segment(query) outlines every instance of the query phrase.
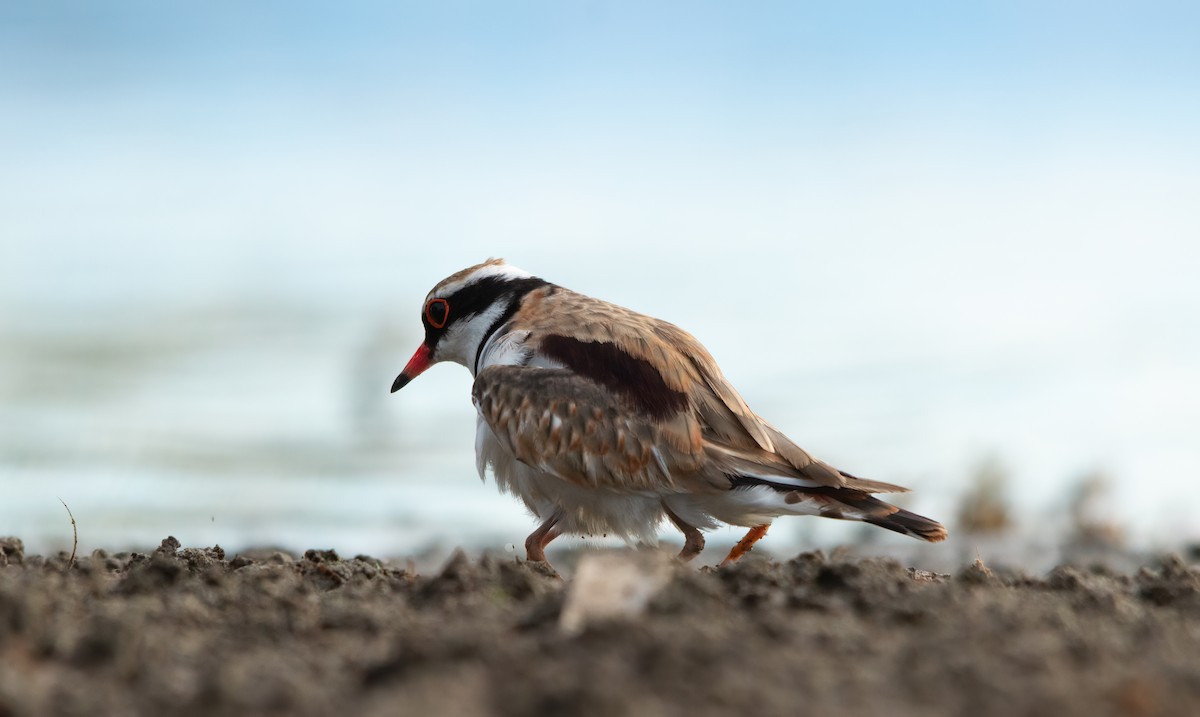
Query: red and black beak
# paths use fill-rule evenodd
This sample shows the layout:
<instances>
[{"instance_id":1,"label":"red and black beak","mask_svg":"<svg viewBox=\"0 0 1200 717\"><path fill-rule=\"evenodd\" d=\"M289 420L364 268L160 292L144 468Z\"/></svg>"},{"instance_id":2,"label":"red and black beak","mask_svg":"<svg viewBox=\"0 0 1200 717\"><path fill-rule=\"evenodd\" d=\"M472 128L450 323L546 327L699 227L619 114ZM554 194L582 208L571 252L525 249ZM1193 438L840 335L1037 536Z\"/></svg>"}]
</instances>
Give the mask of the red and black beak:
<instances>
[{"instance_id":1,"label":"red and black beak","mask_svg":"<svg viewBox=\"0 0 1200 717\"><path fill-rule=\"evenodd\" d=\"M433 349L427 343L422 343L392 385L391 392L395 392L402 388L432 365Z\"/></svg>"}]
</instances>

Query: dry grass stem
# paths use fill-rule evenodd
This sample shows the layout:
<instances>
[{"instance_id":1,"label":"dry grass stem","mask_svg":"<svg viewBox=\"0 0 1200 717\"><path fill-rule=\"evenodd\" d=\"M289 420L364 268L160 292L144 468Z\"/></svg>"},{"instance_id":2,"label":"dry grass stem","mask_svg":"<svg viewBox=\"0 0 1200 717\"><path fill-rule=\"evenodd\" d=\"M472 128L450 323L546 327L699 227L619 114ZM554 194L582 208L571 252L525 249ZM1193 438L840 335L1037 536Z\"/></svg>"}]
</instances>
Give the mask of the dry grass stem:
<instances>
[{"instance_id":1,"label":"dry grass stem","mask_svg":"<svg viewBox=\"0 0 1200 717\"><path fill-rule=\"evenodd\" d=\"M73 541L72 552L68 564L68 570L72 569L76 559L76 554L78 542L77 524L69 507L60 497L60 503L62 503L67 511L70 518L73 531Z\"/></svg>"}]
</instances>

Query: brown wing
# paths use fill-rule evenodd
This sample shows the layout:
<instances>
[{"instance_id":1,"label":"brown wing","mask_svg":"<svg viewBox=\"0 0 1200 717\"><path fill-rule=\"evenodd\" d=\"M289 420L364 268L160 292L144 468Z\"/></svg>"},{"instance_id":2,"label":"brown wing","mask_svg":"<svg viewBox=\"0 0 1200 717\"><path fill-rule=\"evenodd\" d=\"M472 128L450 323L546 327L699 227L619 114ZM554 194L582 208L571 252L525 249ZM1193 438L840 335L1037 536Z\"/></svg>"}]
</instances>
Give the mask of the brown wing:
<instances>
[{"instance_id":1,"label":"brown wing","mask_svg":"<svg viewBox=\"0 0 1200 717\"><path fill-rule=\"evenodd\" d=\"M678 410L683 403L690 402L706 429L724 443L752 446L769 451L775 450L767 428L722 374L704 346L687 332L671 323L555 286L553 291L536 292L528 297L517 321L538 336L541 352L584 375L593 367L601 374L611 365L631 366L630 358L652 368L653 376L640 370L620 376L593 376L615 389L630 388L649 409Z\"/></svg>"},{"instance_id":2,"label":"brown wing","mask_svg":"<svg viewBox=\"0 0 1200 717\"><path fill-rule=\"evenodd\" d=\"M529 296L518 320L539 337L539 352L623 396L645 413L655 416L673 416L685 411L700 424L704 440L714 449L709 456L734 458L715 461L728 476L739 470L795 477L804 484L840 488L858 480L864 488L881 492L904 490L897 486L854 478L812 456L756 414L722 374L714 359L693 336L673 324L558 287ZM723 485L712 465L703 478L713 486Z\"/></svg>"},{"instance_id":3,"label":"brown wing","mask_svg":"<svg viewBox=\"0 0 1200 717\"><path fill-rule=\"evenodd\" d=\"M506 366L492 366L478 373L472 395L480 414L500 443L521 462L578 485L627 492L667 494L686 490L679 483L703 467L705 455L699 423L687 410L656 416L642 412L635 403L595 381L565 369Z\"/></svg>"}]
</instances>

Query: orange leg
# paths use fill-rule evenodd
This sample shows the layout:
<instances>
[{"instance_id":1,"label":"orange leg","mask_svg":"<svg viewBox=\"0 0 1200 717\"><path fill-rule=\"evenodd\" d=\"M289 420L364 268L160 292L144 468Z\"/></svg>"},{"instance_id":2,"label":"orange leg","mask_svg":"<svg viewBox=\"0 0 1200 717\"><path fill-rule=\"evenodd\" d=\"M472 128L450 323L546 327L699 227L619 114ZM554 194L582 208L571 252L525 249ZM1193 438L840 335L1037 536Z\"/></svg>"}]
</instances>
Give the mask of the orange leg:
<instances>
[{"instance_id":1,"label":"orange leg","mask_svg":"<svg viewBox=\"0 0 1200 717\"><path fill-rule=\"evenodd\" d=\"M722 561L721 566L735 562L751 550L755 543L766 535L769 525L768 523L751 528L748 532L731 550L727 557Z\"/></svg>"},{"instance_id":2,"label":"orange leg","mask_svg":"<svg viewBox=\"0 0 1200 717\"><path fill-rule=\"evenodd\" d=\"M526 552L528 561L547 562L544 551L545 547L560 534L554 529L561 516L553 515L542 523L525 541Z\"/></svg>"}]
</instances>

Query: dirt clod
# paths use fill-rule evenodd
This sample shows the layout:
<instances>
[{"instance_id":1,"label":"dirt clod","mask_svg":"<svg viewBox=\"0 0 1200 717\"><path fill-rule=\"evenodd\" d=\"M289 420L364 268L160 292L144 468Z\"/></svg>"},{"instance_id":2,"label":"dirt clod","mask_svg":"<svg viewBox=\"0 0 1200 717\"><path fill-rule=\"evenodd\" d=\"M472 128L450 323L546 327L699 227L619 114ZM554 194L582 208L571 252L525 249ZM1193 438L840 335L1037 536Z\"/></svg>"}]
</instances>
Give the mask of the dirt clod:
<instances>
[{"instance_id":1,"label":"dirt clod","mask_svg":"<svg viewBox=\"0 0 1200 717\"><path fill-rule=\"evenodd\" d=\"M21 565L24 561L24 547L23 543L20 539L13 537L0 537L0 567L10 565Z\"/></svg>"}]
</instances>

